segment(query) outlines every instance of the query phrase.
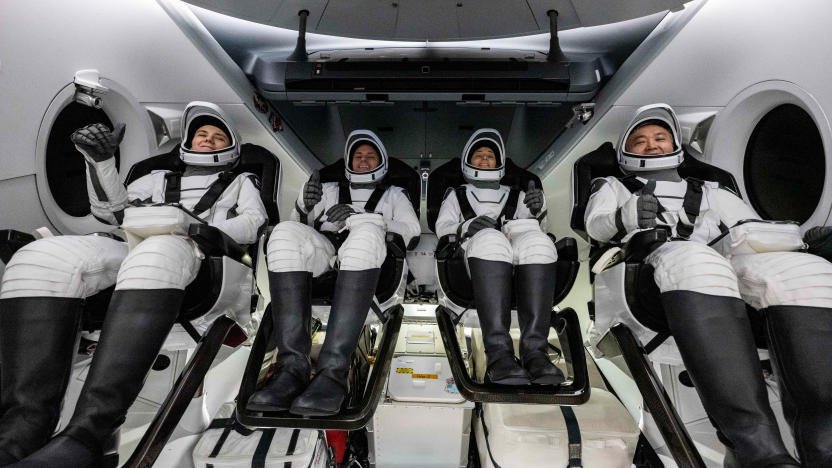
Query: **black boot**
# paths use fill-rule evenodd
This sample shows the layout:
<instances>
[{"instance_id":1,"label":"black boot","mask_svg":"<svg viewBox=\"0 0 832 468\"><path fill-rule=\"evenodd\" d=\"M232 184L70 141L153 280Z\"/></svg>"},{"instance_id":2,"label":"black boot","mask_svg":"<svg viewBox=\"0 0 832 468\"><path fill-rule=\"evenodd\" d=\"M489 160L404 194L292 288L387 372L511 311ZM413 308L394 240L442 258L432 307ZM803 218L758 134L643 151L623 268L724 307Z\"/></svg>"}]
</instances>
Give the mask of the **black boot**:
<instances>
[{"instance_id":1,"label":"black boot","mask_svg":"<svg viewBox=\"0 0 832 468\"><path fill-rule=\"evenodd\" d=\"M47 443L59 420L61 405L68 382L75 352L75 343L79 328L83 299L70 298L20 297L0 299L0 372L0 458L0 466L10 464L32 453Z\"/></svg>"},{"instance_id":2,"label":"black boot","mask_svg":"<svg viewBox=\"0 0 832 468\"><path fill-rule=\"evenodd\" d=\"M815 307L789 306L772 306L764 309L767 319L767 328L771 354L779 384L784 413L794 436L799 457L805 467L832 467L832 309Z\"/></svg>"},{"instance_id":3,"label":"black boot","mask_svg":"<svg viewBox=\"0 0 832 468\"><path fill-rule=\"evenodd\" d=\"M347 381L351 359L373 299L378 280L380 268L357 271L339 271L336 283L327 327L325 340L319 355L314 378L307 389L293 401L290 412L301 416L324 416L338 414L347 392Z\"/></svg>"},{"instance_id":4,"label":"black boot","mask_svg":"<svg viewBox=\"0 0 832 468\"><path fill-rule=\"evenodd\" d=\"M305 390L309 383L311 368L309 354L311 350L311 273L303 271L278 273L269 272L271 300L272 335L277 346L277 372L262 389L252 394L248 400L248 409L255 411L284 411L289 409L293 400Z\"/></svg>"},{"instance_id":5,"label":"black boot","mask_svg":"<svg viewBox=\"0 0 832 468\"><path fill-rule=\"evenodd\" d=\"M113 294L89 373L80 395L73 415L66 429L43 448L23 460L16 466L27 467L78 468L97 464L102 454L102 445L124 421L127 411L138 395L148 372L177 317L185 293L181 289L156 289L152 290L116 290Z\"/></svg>"},{"instance_id":6,"label":"black boot","mask_svg":"<svg viewBox=\"0 0 832 468\"><path fill-rule=\"evenodd\" d=\"M776 420L769 404L761 368L744 302L738 298L710 295L687 291L669 291L661 294L661 299L667 318L668 324L690 376L705 408L720 433L730 442L736 458L743 467L774 467L799 466L788 453L782 441Z\"/></svg>"},{"instance_id":7,"label":"black boot","mask_svg":"<svg viewBox=\"0 0 832 468\"><path fill-rule=\"evenodd\" d=\"M548 337L551 321L554 295L556 268L554 263L547 264L535 264L517 265L516 270L515 290L518 316L521 333L519 348L521 362L531 378L532 384L557 385L566 380L560 369L551 362L548 355Z\"/></svg>"},{"instance_id":8,"label":"black boot","mask_svg":"<svg viewBox=\"0 0 832 468\"><path fill-rule=\"evenodd\" d=\"M509 334L512 278L512 264L505 262L485 260L477 258L469 258L468 262L474 298L481 329L487 360L487 367L484 382L508 385L530 385L529 375L520 365L514 354L513 342Z\"/></svg>"}]
</instances>

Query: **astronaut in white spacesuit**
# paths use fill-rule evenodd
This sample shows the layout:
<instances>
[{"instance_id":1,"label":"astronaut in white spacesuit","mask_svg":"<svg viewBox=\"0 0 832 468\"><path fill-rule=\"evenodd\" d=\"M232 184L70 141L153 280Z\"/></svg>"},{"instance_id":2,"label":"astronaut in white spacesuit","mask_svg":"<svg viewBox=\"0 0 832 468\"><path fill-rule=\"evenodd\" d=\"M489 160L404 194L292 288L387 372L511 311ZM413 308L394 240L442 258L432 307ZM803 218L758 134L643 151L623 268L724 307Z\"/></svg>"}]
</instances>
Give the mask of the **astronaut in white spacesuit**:
<instances>
[{"instance_id":1,"label":"astronaut in white spacesuit","mask_svg":"<svg viewBox=\"0 0 832 468\"><path fill-rule=\"evenodd\" d=\"M652 265L666 319L705 408L729 448L725 463L751 467L798 466L785 449L768 400L745 303L765 313L768 323L769 341L780 384L785 413L794 433L798 452L804 466L832 466L832 352L832 265L821 257L801 252L803 243L796 224L765 223L736 195L712 182L680 177L676 169L683 160L679 124L673 109L661 103L640 108L618 144L618 163L628 177L595 179L585 216L588 235L602 243L627 240L636 231L662 225L671 231L672 239L651 252L645 262Z\"/></svg>"},{"instance_id":2,"label":"astronaut in white spacesuit","mask_svg":"<svg viewBox=\"0 0 832 468\"><path fill-rule=\"evenodd\" d=\"M498 130L484 128L476 131L469 139L463 150L461 161L463 176L468 183L447 191L436 220L436 232L439 237L455 233L462 242L473 289L473 293L487 357L486 381L499 384L518 385L536 384L555 385L564 381L564 375L548 358L548 337L554 297L557 252L553 242L541 228L546 216L545 194L530 181L525 191L499 184L505 173L506 151ZM519 347L520 362L515 358L512 340L509 334L512 285L513 283L521 334Z\"/></svg>"},{"instance_id":3,"label":"astronaut in white spacesuit","mask_svg":"<svg viewBox=\"0 0 832 468\"><path fill-rule=\"evenodd\" d=\"M186 286L196 278L202 254L196 244L183 233L151 236L129 249L126 242L99 235L46 237L20 248L6 267L0 291L0 344L2 415L0 422L0 466L23 459L17 466L81 467L97 463L105 439L122 423L179 312ZM125 132L122 123L111 132L104 124L92 124L73 133L71 138L86 161L88 192L93 215L111 224L122 224L125 209L148 210L137 206L176 201L241 244L252 244L268 216L251 175L229 172L240 157L240 138L217 105L195 101L187 106L182 119L181 158L186 166L183 174L157 170L124 187L117 173L113 155ZM88 375L73 416L64 430L47 444L58 420L62 398L69 378L84 299L115 284L115 288Z\"/></svg>"},{"instance_id":4,"label":"astronaut in white spacesuit","mask_svg":"<svg viewBox=\"0 0 832 468\"><path fill-rule=\"evenodd\" d=\"M263 411L285 411L307 416L333 415L339 412L347 391L347 382L350 360L374 297L381 266L386 256L385 234L390 231L401 235L406 245L421 232L419 220L404 189L386 184L384 179L388 169L388 155L380 139L370 130L355 130L348 136L344 154L346 181L321 183L318 173L314 172L299 194L291 219L277 225L268 242L267 251L274 337L278 352L278 370L265 387L248 398L248 408ZM311 347L310 327L311 313L310 287L312 279L333 268L338 270L324 344L318 357L314 379L310 382L311 366L309 354Z\"/></svg>"}]
</instances>

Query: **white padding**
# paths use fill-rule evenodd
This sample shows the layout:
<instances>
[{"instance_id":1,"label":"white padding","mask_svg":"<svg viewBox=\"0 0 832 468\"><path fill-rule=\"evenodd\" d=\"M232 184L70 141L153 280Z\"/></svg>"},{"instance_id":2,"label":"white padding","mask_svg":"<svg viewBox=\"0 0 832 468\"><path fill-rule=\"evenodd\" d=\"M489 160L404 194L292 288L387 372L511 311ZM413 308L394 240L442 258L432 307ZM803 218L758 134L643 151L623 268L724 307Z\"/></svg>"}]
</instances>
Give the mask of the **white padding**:
<instances>
[{"instance_id":1,"label":"white padding","mask_svg":"<svg viewBox=\"0 0 832 468\"><path fill-rule=\"evenodd\" d=\"M346 225L350 232L348 236L338 251L339 269L345 271L359 271L380 268L386 256L385 227L383 218L376 214L358 214L348 217Z\"/></svg>"},{"instance_id":2,"label":"white padding","mask_svg":"<svg viewBox=\"0 0 832 468\"><path fill-rule=\"evenodd\" d=\"M536 220L531 219L514 221L531 222L531 228L520 232L513 231L509 233L509 238L513 254L513 263L517 265L534 264L543 264L554 263L557 259L557 251L552 241L545 233L541 231L539 225Z\"/></svg>"},{"instance_id":3,"label":"white padding","mask_svg":"<svg viewBox=\"0 0 832 468\"><path fill-rule=\"evenodd\" d=\"M474 234L468 241L466 247L466 257L471 258L471 257L486 260L512 263L513 255L513 250L506 236L501 232L494 229L483 229Z\"/></svg>"},{"instance_id":4,"label":"white padding","mask_svg":"<svg viewBox=\"0 0 832 468\"><path fill-rule=\"evenodd\" d=\"M789 305L832 308L832 264L821 257L805 253L793 252L772 252L732 257L732 262L740 282L740 291L744 300L757 309L778 305Z\"/></svg>"},{"instance_id":5,"label":"white padding","mask_svg":"<svg viewBox=\"0 0 832 468\"><path fill-rule=\"evenodd\" d=\"M270 236L267 246L267 260L269 272L309 271L316 277L330 269L332 259L335 255L335 250L331 242L323 235L310 226L294 221L285 221L278 224Z\"/></svg>"},{"instance_id":6,"label":"white padding","mask_svg":"<svg viewBox=\"0 0 832 468\"><path fill-rule=\"evenodd\" d=\"M127 244L103 236L56 236L37 240L21 248L12 258L6 266L2 279L0 298L25 297L59 297L82 298L88 297L114 284L120 266L128 251Z\"/></svg>"},{"instance_id":7,"label":"white padding","mask_svg":"<svg viewBox=\"0 0 832 468\"><path fill-rule=\"evenodd\" d=\"M137 289L183 289L194 280L198 272L201 258L201 254L194 244L188 238L172 235L161 235L147 238L134 248L130 252L124 261L119 272L116 285L116 290Z\"/></svg>"},{"instance_id":8,"label":"white padding","mask_svg":"<svg viewBox=\"0 0 832 468\"><path fill-rule=\"evenodd\" d=\"M735 297L740 298L737 282L737 278L729 261L714 250L706 245L697 242L683 241L672 241L661 246L654 251L646 258L646 262L655 268L654 277L656 284L662 293L677 290L691 291L711 295Z\"/></svg>"},{"instance_id":9,"label":"white padding","mask_svg":"<svg viewBox=\"0 0 832 468\"><path fill-rule=\"evenodd\" d=\"M212 323L219 317L225 315L233 319L243 328L252 321L250 309L253 284L251 268L228 257L222 257L222 263L223 267L222 282L217 300L208 312L191 322L194 327L200 334L204 334Z\"/></svg>"}]
</instances>

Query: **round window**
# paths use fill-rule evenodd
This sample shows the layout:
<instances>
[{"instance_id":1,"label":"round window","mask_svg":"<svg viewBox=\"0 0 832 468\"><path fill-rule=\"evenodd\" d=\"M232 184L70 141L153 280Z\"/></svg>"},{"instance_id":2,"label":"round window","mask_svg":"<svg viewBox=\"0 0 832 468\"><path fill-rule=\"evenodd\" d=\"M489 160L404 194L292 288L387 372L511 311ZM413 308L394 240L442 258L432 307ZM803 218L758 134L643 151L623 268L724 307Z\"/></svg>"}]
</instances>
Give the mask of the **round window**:
<instances>
[{"instance_id":1,"label":"round window","mask_svg":"<svg viewBox=\"0 0 832 468\"><path fill-rule=\"evenodd\" d=\"M61 110L54 122L49 135L46 151L46 172L49 188L55 201L62 210L71 216L82 217L90 214L90 205L87 193L84 157L79 153L70 139L70 135L77 129L92 123L103 123L112 129L112 123L104 111L72 102ZM117 148L115 155L117 168L119 164L119 152Z\"/></svg>"},{"instance_id":2,"label":"round window","mask_svg":"<svg viewBox=\"0 0 832 468\"><path fill-rule=\"evenodd\" d=\"M784 104L773 109L762 118L753 131L746 148L744 163L745 186L752 206L764 219L781 220L791 220L803 223L811 216L820 201L825 175L825 160L823 144L818 128L809 114L799 106L792 104Z\"/></svg>"}]
</instances>

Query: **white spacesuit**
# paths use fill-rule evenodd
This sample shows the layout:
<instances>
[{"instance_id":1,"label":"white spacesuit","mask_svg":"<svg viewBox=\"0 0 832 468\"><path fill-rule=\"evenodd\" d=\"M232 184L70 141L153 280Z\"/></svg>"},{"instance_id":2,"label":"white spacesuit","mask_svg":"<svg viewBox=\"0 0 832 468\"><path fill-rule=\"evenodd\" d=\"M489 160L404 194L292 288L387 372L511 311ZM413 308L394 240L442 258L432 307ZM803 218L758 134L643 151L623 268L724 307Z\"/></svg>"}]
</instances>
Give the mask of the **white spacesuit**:
<instances>
[{"instance_id":1,"label":"white spacesuit","mask_svg":"<svg viewBox=\"0 0 832 468\"><path fill-rule=\"evenodd\" d=\"M652 266L669 326L705 407L729 447L740 466L796 466L784 448L770 407L744 303L763 311L768 319L771 350L775 356L786 413L795 433L799 455L806 466L828 466L832 461L832 410L829 403L832 393L828 386L832 373L810 363L820 359L813 345L830 350L828 343L832 338L832 264L819 257L798 251L804 247L796 224L763 222L739 197L713 182L681 178L676 170L683 160L679 124L673 109L663 103L639 108L617 147L619 165L628 177L595 179L585 216L588 235L602 243L627 241L636 231L661 226L670 230L673 239L654 250L645 260ZM823 361L829 363L830 352L825 350ZM820 325L822 332L810 330Z\"/></svg>"},{"instance_id":2,"label":"white spacesuit","mask_svg":"<svg viewBox=\"0 0 832 468\"><path fill-rule=\"evenodd\" d=\"M47 237L26 245L15 254L6 267L0 291L0 357L3 363L1 388L3 415L0 421L0 466L22 458L21 466L84 466L95 463L101 451L101 443L121 424L180 309L185 287L195 279L203 256L196 244L187 237L187 222L182 219L145 219L149 213L183 214L177 207L145 208L145 204L178 203L205 222L216 227L241 244L253 243L267 215L252 175L230 173L240 154L239 136L216 104L192 101L183 114L180 156L187 166L183 174L157 170L124 187L115 168L114 152L124 135L124 125L117 125L113 132L100 123L77 130L71 138L87 163L87 186L93 215L105 222L136 228L145 234L128 243L101 235ZM66 429L38 452L29 455L47 442L56 425L71 366L84 298L115 285L93 362L73 416Z\"/></svg>"},{"instance_id":3,"label":"white spacesuit","mask_svg":"<svg viewBox=\"0 0 832 468\"><path fill-rule=\"evenodd\" d=\"M350 359L373 299L381 266L386 256L385 234L389 231L400 234L406 244L421 233L419 220L404 189L384 184L389 162L386 150L379 138L370 130L355 130L348 136L344 154L346 181L321 183L318 173L314 172L299 194L291 220L278 224L268 240L267 254L274 325L274 338L277 345L279 370L264 388L250 397L248 408L263 411L289 411L302 415L330 415L339 412L346 393L346 382ZM312 278L336 267L338 272L327 329L327 336L318 358L314 381L309 383L311 339L309 335L311 315L310 285Z\"/></svg>"},{"instance_id":4,"label":"white spacesuit","mask_svg":"<svg viewBox=\"0 0 832 468\"><path fill-rule=\"evenodd\" d=\"M505 173L506 153L502 138L497 129L478 129L469 139L462 153L462 173L468 183L447 192L436 221L436 232L439 237L455 233L462 242L469 271L488 361L486 380L493 383L520 385L532 383L554 385L564 381L563 375L548 359L548 334L554 297L556 250L552 241L540 227L546 215L545 196L530 182L526 191L499 184ZM520 349L521 367L514 356L512 341L509 334L513 271L516 277L517 308L521 331Z\"/></svg>"}]
</instances>

